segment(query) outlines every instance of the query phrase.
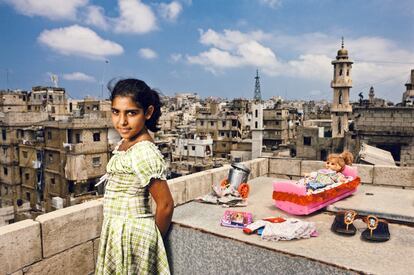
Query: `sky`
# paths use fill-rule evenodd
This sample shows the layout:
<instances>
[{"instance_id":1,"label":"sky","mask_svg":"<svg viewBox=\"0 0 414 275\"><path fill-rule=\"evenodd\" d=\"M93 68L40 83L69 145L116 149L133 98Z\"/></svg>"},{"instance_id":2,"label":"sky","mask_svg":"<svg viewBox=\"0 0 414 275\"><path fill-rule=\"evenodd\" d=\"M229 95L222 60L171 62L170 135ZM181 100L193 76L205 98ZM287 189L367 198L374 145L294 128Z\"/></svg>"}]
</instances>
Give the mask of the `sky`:
<instances>
[{"instance_id":1,"label":"sky","mask_svg":"<svg viewBox=\"0 0 414 275\"><path fill-rule=\"evenodd\" d=\"M57 76L59 86L65 88L69 98L89 97L108 98L107 84L110 79L132 77L141 79L165 95L188 92L197 93L202 97L243 98L253 98L256 69L259 70L262 98L267 99L277 95L290 100L332 100L331 82L333 73L332 61L341 45L341 38L344 37L344 45L353 61L351 100L357 100L360 92L367 98L369 89L373 85L376 96L395 102L400 102L411 71L414 67L414 0L361 0L338 1L330 0L185 0L163 1L122 0L0 0L0 89L16 89L29 90L34 86L53 86L51 75Z\"/></svg>"}]
</instances>

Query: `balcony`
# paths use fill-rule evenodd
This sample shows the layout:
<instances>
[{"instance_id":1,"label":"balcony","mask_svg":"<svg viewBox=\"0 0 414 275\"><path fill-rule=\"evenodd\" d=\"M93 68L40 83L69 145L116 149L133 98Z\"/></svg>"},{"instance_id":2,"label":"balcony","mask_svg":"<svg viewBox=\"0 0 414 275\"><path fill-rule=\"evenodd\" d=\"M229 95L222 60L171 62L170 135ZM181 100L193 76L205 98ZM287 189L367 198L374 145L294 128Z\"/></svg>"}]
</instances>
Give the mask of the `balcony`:
<instances>
[{"instance_id":1,"label":"balcony","mask_svg":"<svg viewBox=\"0 0 414 275\"><path fill-rule=\"evenodd\" d=\"M216 205L202 204L192 200L211 191L211 184L216 183L227 176L230 166L221 167L173 179L168 181L176 205L171 232L165 242L173 274L284 274L307 273L311 270L319 274L405 274L414 269L414 263L411 256L414 243L414 207L412 203L414 183L412 179L414 174L414 168L405 168L382 166L356 165L363 184L355 195L308 216L300 216L299 219L316 222L319 237L302 240L272 242L262 241L258 235L245 235L239 230L219 226L219 221L225 209ZM0 227L0 263L0 274L20 272L39 274L93 274L102 220L102 200L95 200L42 215L33 220L27 220ZM252 212L255 219L270 216L290 216L275 207L272 200L272 182L276 179L296 179L311 171L319 169L324 163L319 161L302 161L298 159L261 158L243 163L251 170L249 181L251 191L248 207L236 209ZM360 240L360 234L367 226L356 220L357 234L351 237L338 236L330 231L334 212L351 206L363 215L371 213L388 220L392 239L385 243L368 243Z\"/></svg>"}]
</instances>

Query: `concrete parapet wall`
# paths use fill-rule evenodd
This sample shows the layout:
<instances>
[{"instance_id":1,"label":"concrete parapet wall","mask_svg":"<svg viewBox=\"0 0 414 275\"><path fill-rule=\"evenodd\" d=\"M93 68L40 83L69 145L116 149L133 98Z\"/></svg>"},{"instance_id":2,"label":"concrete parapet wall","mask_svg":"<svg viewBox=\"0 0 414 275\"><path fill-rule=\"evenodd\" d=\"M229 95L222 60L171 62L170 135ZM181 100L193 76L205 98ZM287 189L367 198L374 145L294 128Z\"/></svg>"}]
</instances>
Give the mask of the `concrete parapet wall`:
<instances>
[{"instance_id":1,"label":"concrete parapet wall","mask_svg":"<svg viewBox=\"0 0 414 275\"><path fill-rule=\"evenodd\" d=\"M27 266L42 259L42 251L40 233L41 232L39 223L31 220L25 220L23 221L0 227L0 274L9 274L14 272L25 266Z\"/></svg>"},{"instance_id":2,"label":"concrete parapet wall","mask_svg":"<svg viewBox=\"0 0 414 275\"><path fill-rule=\"evenodd\" d=\"M42 231L42 235L43 257L46 258L80 244L93 239L99 237L101 229L102 219L102 201L91 201L88 202L38 216L36 219L41 225Z\"/></svg>"}]
</instances>

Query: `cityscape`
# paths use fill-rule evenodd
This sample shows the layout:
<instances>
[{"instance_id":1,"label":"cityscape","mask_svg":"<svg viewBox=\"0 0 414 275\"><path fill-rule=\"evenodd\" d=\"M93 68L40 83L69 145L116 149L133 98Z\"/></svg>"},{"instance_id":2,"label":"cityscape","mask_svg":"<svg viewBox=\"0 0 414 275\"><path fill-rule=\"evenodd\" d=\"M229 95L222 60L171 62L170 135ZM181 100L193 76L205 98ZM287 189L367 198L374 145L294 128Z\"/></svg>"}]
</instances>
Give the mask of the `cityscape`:
<instances>
[{"instance_id":1,"label":"cityscape","mask_svg":"<svg viewBox=\"0 0 414 275\"><path fill-rule=\"evenodd\" d=\"M0 228L15 225L23 221L40 221L50 213L84 207L94 224L102 221L94 216L105 193L105 185L101 183L108 163L121 138L112 124L107 84L122 75L147 77L159 92L162 103L159 131L151 134L167 165L167 180L174 198L176 208L184 207L208 191L223 178L233 164L259 165L255 177L275 177L296 181L303 174L304 163L323 163L329 155L349 151L354 157L354 162L374 183L373 172L364 172L385 167L408 182L397 185L399 191L411 192L413 187L414 149L414 53L379 37L348 37L335 28L336 35L312 32L295 37L282 32L276 34L254 28L241 31L208 27L200 22L198 42L203 46L196 50L172 43L168 59L164 78L157 83L156 67L148 63L161 58L164 49L145 47L142 42L137 55L140 59L136 68L121 58L128 55L128 47L115 42L116 35L146 35L167 30L176 35L175 27L184 29L185 12L198 4L193 1L176 1L151 4L136 0L120 0L118 4L119 18L104 4L98 4L93 1L68 1L70 7L56 8L53 14L44 13L42 5L9 0L0 1L3 18L11 18L14 13L26 20L38 17L37 27L48 26L36 38L38 46L33 55L49 49L52 53L44 59L48 72L30 74L25 68L10 69L14 63L6 55L1 63L3 76L0 84ZM287 1L258 1L241 1L240 10L253 3L261 9L275 11L292 8ZM96 254L96 243L100 232L78 244L90 243L90 250L75 255ZM297 174L271 167L272 161L282 167L297 163L301 172ZM63 46L58 41L72 38L81 40L83 34L85 45ZM297 59L280 58L280 54L292 55L280 49L292 47L300 53ZM30 265L43 263L56 256L43 252ZM145 15L146 23L128 15L128 8ZM10 263L0 274L12 274L16 269ZM409 221L394 219L401 226L414 223L411 213ZM356 268L350 271L371 273L371 268ZM59 250L56 255L76 248L75 244ZM85 58L85 71L74 69ZM47 66L55 63L67 63L68 70L61 64L53 69ZM192 177L199 180L197 187L190 187ZM241 19L236 25L242 30L247 23ZM90 265L87 274L93 274L94 263L92 258ZM212 4L203 3L199 8L210 9ZM97 49L86 44L93 42L103 48ZM74 25L58 26L57 22L69 22ZM304 6L315 8L311 1L305 1ZM382 60L386 51L391 52L388 60ZM148 72L144 72L138 65L148 66ZM126 65L124 70L117 67L122 61ZM207 174L210 178L209 184L203 185ZM313 55L305 51L306 47L315 51ZM44 24L48 19L55 27ZM378 55L373 51L377 41ZM210 22L207 15L201 22ZM387 190L389 184L379 183ZM279 44L273 48L266 43ZM414 41L411 34L407 43ZM361 46L367 40L369 47ZM10 58L16 58L16 52Z\"/></svg>"}]
</instances>

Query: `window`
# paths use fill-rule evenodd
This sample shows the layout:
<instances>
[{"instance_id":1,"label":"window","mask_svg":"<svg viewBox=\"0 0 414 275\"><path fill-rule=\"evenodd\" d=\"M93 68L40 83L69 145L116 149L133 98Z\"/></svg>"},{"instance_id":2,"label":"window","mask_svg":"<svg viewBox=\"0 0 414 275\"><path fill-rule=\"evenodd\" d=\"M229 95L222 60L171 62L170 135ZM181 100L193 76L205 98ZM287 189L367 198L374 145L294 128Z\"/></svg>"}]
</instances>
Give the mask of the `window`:
<instances>
[{"instance_id":1,"label":"window","mask_svg":"<svg viewBox=\"0 0 414 275\"><path fill-rule=\"evenodd\" d=\"M24 158L27 158L28 156L28 152L26 151L22 151L22 154Z\"/></svg>"},{"instance_id":2,"label":"window","mask_svg":"<svg viewBox=\"0 0 414 275\"><path fill-rule=\"evenodd\" d=\"M258 128L258 122L256 120L255 124L255 128Z\"/></svg>"},{"instance_id":3,"label":"window","mask_svg":"<svg viewBox=\"0 0 414 275\"><path fill-rule=\"evenodd\" d=\"M212 121L210 122L211 126L214 126L214 122Z\"/></svg>"},{"instance_id":4,"label":"window","mask_svg":"<svg viewBox=\"0 0 414 275\"><path fill-rule=\"evenodd\" d=\"M256 108L255 112L255 116L257 119L258 115L258 110Z\"/></svg>"},{"instance_id":5,"label":"window","mask_svg":"<svg viewBox=\"0 0 414 275\"><path fill-rule=\"evenodd\" d=\"M52 163L53 161L53 154L49 153L48 156L49 163Z\"/></svg>"},{"instance_id":6,"label":"window","mask_svg":"<svg viewBox=\"0 0 414 275\"><path fill-rule=\"evenodd\" d=\"M196 147L194 146L192 146L192 150L195 151Z\"/></svg>"},{"instance_id":7,"label":"window","mask_svg":"<svg viewBox=\"0 0 414 275\"><path fill-rule=\"evenodd\" d=\"M237 120L232 120L232 126L237 126Z\"/></svg>"},{"instance_id":8,"label":"window","mask_svg":"<svg viewBox=\"0 0 414 275\"><path fill-rule=\"evenodd\" d=\"M52 138L52 133L53 132L49 131L47 133L48 140L51 140Z\"/></svg>"},{"instance_id":9,"label":"window","mask_svg":"<svg viewBox=\"0 0 414 275\"><path fill-rule=\"evenodd\" d=\"M225 135L224 132L220 132L220 136L224 136Z\"/></svg>"},{"instance_id":10,"label":"window","mask_svg":"<svg viewBox=\"0 0 414 275\"><path fill-rule=\"evenodd\" d=\"M2 129L2 139L5 140L6 140L6 129Z\"/></svg>"},{"instance_id":11,"label":"window","mask_svg":"<svg viewBox=\"0 0 414 275\"><path fill-rule=\"evenodd\" d=\"M93 166L100 166L101 164L101 162L100 157L93 157L92 160Z\"/></svg>"},{"instance_id":12,"label":"window","mask_svg":"<svg viewBox=\"0 0 414 275\"><path fill-rule=\"evenodd\" d=\"M222 147L225 148L226 148L226 144L224 143L222 143Z\"/></svg>"},{"instance_id":13,"label":"window","mask_svg":"<svg viewBox=\"0 0 414 275\"><path fill-rule=\"evenodd\" d=\"M203 126L204 126L204 121L200 121L200 125Z\"/></svg>"},{"instance_id":14,"label":"window","mask_svg":"<svg viewBox=\"0 0 414 275\"><path fill-rule=\"evenodd\" d=\"M8 169L5 167L3 167L3 171L4 175L6 175L7 177L8 173Z\"/></svg>"},{"instance_id":15,"label":"window","mask_svg":"<svg viewBox=\"0 0 414 275\"><path fill-rule=\"evenodd\" d=\"M50 181L53 186L55 183L55 179L53 178L51 178Z\"/></svg>"},{"instance_id":16,"label":"window","mask_svg":"<svg viewBox=\"0 0 414 275\"><path fill-rule=\"evenodd\" d=\"M339 90L338 103L338 104L342 104L342 99L343 95L342 90Z\"/></svg>"},{"instance_id":17,"label":"window","mask_svg":"<svg viewBox=\"0 0 414 275\"><path fill-rule=\"evenodd\" d=\"M76 143L81 143L80 134L78 133L76 134L75 135Z\"/></svg>"},{"instance_id":18,"label":"window","mask_svg":"<svg viewBox=\"0 0 414 275\"><path fill-rule=\"evenodd\" d=\"M26 192L26 200L29 201L31 200L31 196L30 192Z\"/></svg>"},{"instance_id":19,"label":"window","mask_svg":"<svg viewBox=\"0 0 414 275\"><path fill-rule=\"evenodd\" d=\"M3 147L3 154L6 155L7 153L7 148L5 147Z\"/></svg>"},{"instance_id":20,"label":"window","mask_svg":"<svg viewBox=\"0 0 414 275\"><path fill-rule=\"evenodd\" d=\"M25 179L28 180L29 180L30 176L28 173L25 173Z\"/></svg>"},{"instance_id":21,"label":"window","mask_svg":"<svg viewBox=\"0 0 414 275\"><path fill-rule=\"evenodd\" d=\"M303 141L304 145L309 146L311 145L311 137L304 137Z\"/></svg>"},{"instance_id":22,"label":"window","mask_svg":"<svg viewBox=\"0 0 414 275\"><path fill-rule=\"evenodd\" d=\"M184 150L188 150L188 146L184 146Z\"/></svg>"},{"instance_id":23,"label":"window","mask_svg":"<svg viewBox=\"0 0 414 275\"><path fill-rule=\"evenodd\" d=\"M339 76L343 76L342 75L343 70L341 68L339 71Z\"/></svg>"},{"instance_id":24,"label":"window","mask_svg":"<svg viewBox=\"0 0 414 275\"><path fill-rule=\"evenodd\" d=\"M222 121L222 126L225 127L226 125L226 121Z\"/></svg>"},{"instance_id":25,"label":"window","mask_svg":"<svg viewBox=\"0 0 414 275\"><path fill-rule=\"evenodd\" d=\"M53 99L52 95L49 95L49 100L53 100Z\"/></svg>"},{"instance_id":26,"label":"window","mask_svg":"<svg viewBox=\"0 0 414 275\"><path fill-rule=\"evenodd\" d=\"M100 140L100 133L94 133L93 136L93 141L95 142L99 142Z\"/></svg>"},{"instance_id":27,"label":"window","mask_svg":"<svg viewBox=\"0 0 414 275\"><path fill-rule=\"evenodd\" d=\"M346 75L349 76L349 69L347 69Z\"/></svg>"},{"instance_id":28,"label":"window","mask_svg":"<svg viewBox=\"0 0 414 275\"><path fill-rule=\"evenodd\" d=\"M28 109L30 112L31 108L31 105L28 105Z\"/></svg>"}]
</instances>

